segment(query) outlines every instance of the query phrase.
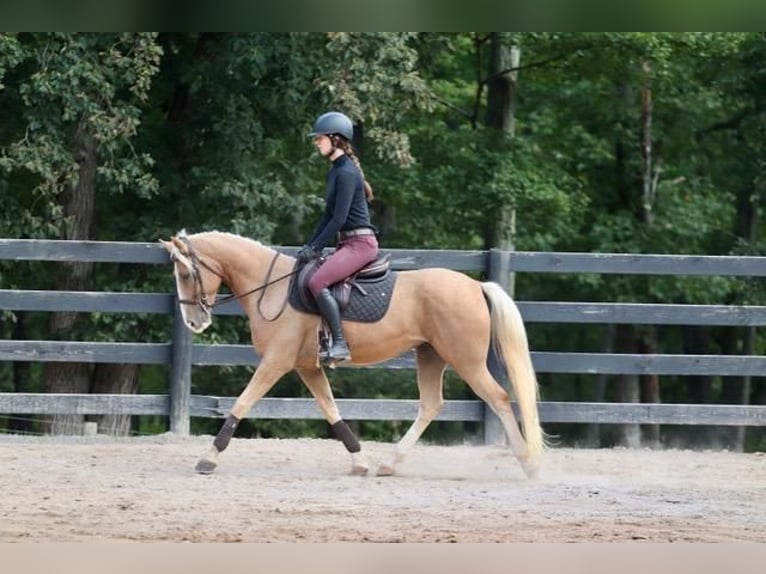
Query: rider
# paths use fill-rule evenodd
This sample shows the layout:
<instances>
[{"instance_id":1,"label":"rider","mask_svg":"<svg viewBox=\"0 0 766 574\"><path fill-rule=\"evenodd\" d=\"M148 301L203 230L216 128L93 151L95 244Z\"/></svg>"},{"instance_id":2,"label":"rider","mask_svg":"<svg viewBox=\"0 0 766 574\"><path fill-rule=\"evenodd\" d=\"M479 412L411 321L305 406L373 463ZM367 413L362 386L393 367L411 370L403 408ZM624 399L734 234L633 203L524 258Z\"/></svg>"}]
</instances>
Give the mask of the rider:
<instances>
[{"instance_id":1,"label":"rider","mask_svg":"<svg viewBox=\"0 0 766 574\"><path fill-rule=\"evenodd\" d=\"M332 242L336 242L336 251L328 257L309 281L308 286L317 303L318 309L330 328L333 340L324 362L337 362L351 359L350 353L343 332L338 304L327 287L348 277L376 258L378 253L378 245L375 227L371 224L368 204L373 198L372 188L366 180L358 159L351 145L353 137L353 124L347 116L339 112L331 111L318 117L309 136L313 137L318 152L332 163L327 176L325 195L325 210L311 237L297 255L299 262L305 262L320 256L324 247Z\"/></svg>"}]
</instances>

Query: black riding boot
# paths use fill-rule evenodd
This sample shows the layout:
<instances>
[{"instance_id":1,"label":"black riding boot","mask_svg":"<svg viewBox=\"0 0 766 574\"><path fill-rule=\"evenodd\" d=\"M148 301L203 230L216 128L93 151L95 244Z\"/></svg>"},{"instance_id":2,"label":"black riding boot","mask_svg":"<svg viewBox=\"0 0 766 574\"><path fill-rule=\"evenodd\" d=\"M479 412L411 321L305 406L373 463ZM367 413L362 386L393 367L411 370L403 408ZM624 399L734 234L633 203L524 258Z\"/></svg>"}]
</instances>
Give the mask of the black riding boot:
<instances>
[{"instance_id":1,"label":"black riding boot","mask_svg":"<svg viewBox=\"0 0 766 574\"><path fill-rule=\"evenodd\" d=\"M319 310L329 327L332 335L332 344L328 350L328 356L324 358L325 362L340 362L351 358L350 352L344 337L339 308L337 302L329 290L325 288L315 297Z\"/></svg>"}]
</instances>

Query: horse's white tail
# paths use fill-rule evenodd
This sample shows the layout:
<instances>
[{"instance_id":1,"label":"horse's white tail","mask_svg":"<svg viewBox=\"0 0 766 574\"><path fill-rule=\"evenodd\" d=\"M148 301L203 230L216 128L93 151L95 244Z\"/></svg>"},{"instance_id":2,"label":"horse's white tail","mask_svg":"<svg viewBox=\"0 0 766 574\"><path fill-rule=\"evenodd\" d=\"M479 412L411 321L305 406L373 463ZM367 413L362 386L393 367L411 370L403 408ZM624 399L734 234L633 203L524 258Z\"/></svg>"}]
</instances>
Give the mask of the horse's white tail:
<instances>
[{"instance_id":1,"label":"horse's white tail","mask_svg":"<svg viewBox=\"0 0 766 574\"><path fill-rule=\"evenodd\" d=\"M534 459L541 455L545 446L544 434L540 425L537 404L539 396L538 385L530 354L526 332L519 310L514 302L501 286L493 282L486 282L481 284L484 293L490 304L491 322L491 343L505 364L509 380L521 413L523 432L526 442L530 459Z\"/></svg>"}]
</instances>

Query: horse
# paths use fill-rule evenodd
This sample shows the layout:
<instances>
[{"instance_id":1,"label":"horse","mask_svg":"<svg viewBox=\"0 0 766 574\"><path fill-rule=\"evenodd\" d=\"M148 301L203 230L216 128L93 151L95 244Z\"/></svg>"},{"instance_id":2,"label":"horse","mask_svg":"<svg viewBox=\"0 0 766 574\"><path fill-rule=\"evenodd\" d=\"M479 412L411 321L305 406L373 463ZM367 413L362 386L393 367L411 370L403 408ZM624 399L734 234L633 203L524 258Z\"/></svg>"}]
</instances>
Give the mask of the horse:
<instances>
[{"instance_id":1,"label":"horse","mask_svg":"<svg viewBox=\"0 0 766 574\"><path fill-rule=\"evenodd\" d=\"M536 477L546 445L538 414L539 389L529 350L527 335L519 310L509 295L496 282L481 282L462 273L444 268L428 268L398 272L388 308L382 319L373 323L343 321L351 355L350 365L367 365L384 361L415 349L419 406L415 420L396 445L391 461L379 464L377 476L392 476L443 406L443 376L448 364L468 385L476 395L490 406L502 423L511 450L527 477ZM324 369L317 356L320 316L297 310L287 304L289 277L295 273L296 259L254 240L230 233L213 231L190 234L182 231L167 240L159 239L170 255L183 322L194 334L209 328L220 285L226 285L247 313L253 347L261 358L258 366L236 401L208 451L197 461L196 472L209 475L218 467L220 454L228 445L238 423L284 374L295 370L316 401L324 417L351 456L351 475L366 475L370 467L358 439L341 416ZM490 362L493 358L508 378L521 415L523 434L515 418L509 394L493 374Z\"/></svg>"}]
</instances>

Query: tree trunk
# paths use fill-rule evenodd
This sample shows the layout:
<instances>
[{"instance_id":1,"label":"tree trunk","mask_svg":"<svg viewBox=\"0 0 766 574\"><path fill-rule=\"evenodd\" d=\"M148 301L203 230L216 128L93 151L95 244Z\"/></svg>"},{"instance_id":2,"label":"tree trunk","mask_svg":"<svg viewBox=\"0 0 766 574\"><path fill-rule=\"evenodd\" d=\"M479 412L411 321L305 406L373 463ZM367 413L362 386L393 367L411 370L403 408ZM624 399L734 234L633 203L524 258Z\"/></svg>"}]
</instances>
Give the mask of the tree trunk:
<instances>
[{"instance_id":1,"label":"tree trunk","mask_svg":"<svg viewBox=\"0 0 766 574\"><path fill-rule=\"evenodd\" d=\"M67 185L61 195L61 200L65 219L62 232L62 240L91 240L95 199L96 144L82 123L73 138L73 157L79 167L79 179L74 185ZM46 363L43 372L43 386L46 393L85 393L89 392L91 369L87 363ZM92 290L94 263L75 262L59 263L57 286L62 290ZM50 339L67 340L75 336L78 314L71 312L53 312L49 321ZM53 434L78 434L82 431L83 415L54 415L45 420L42 431Z\"/></svg>"},{"instance_id":2,"label":"tree trunk","mask_svg":"<svg viewBox=\"0 0 766 574\"><path fill-rule=\"evenodd\" d=\"M31 379L31 363L24 361L15 361L12 369L13 387L13 392L32 392ZM8 426L8 430L12 432L24 433L28 433L32 432L32 420L23 413L16 415L11 415ZM11 336L12 340L22 340L26 339L26 326L27 314L24 312L18 312Z\"/></svg>"},{"instance_id":3,"label":"tree trunk","mask_svg":"<svg viewBox=\"0 0 766 574\"><path fill-rule=\"evenodd\" d=\"M689 355L708 354L710 347L710 335L708 327L694 326L681 326L683 353ZM705 404L713 402L713 378L708 375L694 375L684 377L687 387L687 395L691 404ZM709 425L699 425L682 429L685 437L685 446L697 447L708 446L713 442L715 429Z\"/></svg>"},{"instance_id":4,"label":"tree trunk","mask_svg":"<svg viewBox=\"0 0 766 574\"><path fill-rule=\"evenodd\" d=\"M655 171L653 154L652 137L653 111L651 77L651 68L649 62L644 62L642 67L644 74L644 83L642 87L641 108L642 193L641 210L642 223L650 228L654 222L654 208L659 171ZM640 376L641 390L641 401L648 403L661 403L659 378L656 374ZM640 352L646 354L655 354L658 349L657 333L655 326L649 326L644 337L638 341ZM660 448L660 425L644 425L643 429L645 444L653 448Z\"/></svg>"},{"instance_id":5,"label":"tree trunk","mask_svg":"<svg viewBox=\"0 0 766 574\"><path fill-rule=\"evenodd\" d=\"M518 47L510 45L510 41L503 32L491 32L490 37L490 56L487 83L488 87L487 106L485 124L513 137L515 129L515 107L518 73L514 70L519 67L520 57L520 51Z\"/></svg>"},{"instance_id":6,"label":"tree trunk","mask_svg":"<svg viewBox=\"0 0 766 574\"><path fill-rule=\"evenodd\" d=\"M641 402L648 403L661 403L660 392L659 378L657 374L640 375L641 398ZM648 330L644 338L639 341L640 351L643 354L656 354L658 350L657 332L655 326L649 326ZM643 436L643 444L651 448L660 448L660 426L655 424L648 424L642 426Z\"/></svg>"},{"instance_id":7,"label":"tree trunk","mask_svg":"<svg viewBox=\"0 0 766 574\"><path fill-rule=\"evenodd\" d=\"M758 189L747 186L741 189L737 196L737 215L735 232L737 236L745 240L747 244L752 245L758 241ZM750 405L750 397L753 387L753 382L750 376L723 379L722 398L724 403ZM741 452L745 447L747 427L727 427L724 432L726 439L727 446L733 450ZM742 330L734 329L736 333L742 333L742 341L741 350L733 348L730 354L736 354L751 355L755 353L755 347L756 331L755 327L746 327ZM727 341L738 341L738 336L726 337Z\"/></svg>"},{"instance_id":8,"label":"tree trunk","mask_svg":"<svg viewBox=\"0 0 766 574\"><path fill-rule=\"evenodd\" d=\"M739 377L722 377L721 403L725 404L746 405L750 403L751 385L751 376L743 376ZM751 327L738 328L731 327L731 335L724 338L724 353L728 355L750 355L754 354L755 328ZM720 430L721 446L740 453L745 449L746 427L722 427ZM741 350L737 346L741 338L742 343ZM742 332L742 337L738 334Z\"/></svg>"},{"instance_id":9,"label":"tree trunk","mask_svg":"<svg viewBox=\"0 0 766 574\"><path fill-rule=\"evenodd\" d=\"M601 425L598 423L589 423L586 428L585 445L591 448L597 448L601 446ZM606 399L606 392L608 377L605 373L601 373L596 376L595 387L591 399L594 403L603 403ZM615 325L609 324L605 328L601 344L601 352L607 354L613 353L615 336Z\"/></svg>"},{"instance_id":10,"label":"tree trunk","mask_svg":"<svg viewBox=\"0 0 766 574\"><path fill-rule=\"evenodd\" d=\"M520 50L511 44L505 33L491 32L489 36L490 44L490 55L486 81L488 88L485 125L495 131L498 149L510 148L510 143L514 135L514 121L517 74L513 69L519 66ZM516 212L514 203L510 201L499 206L495 220L489 222L488 227L492 228L488 235L493 235L492 242L495 248L513 251L516 228ZM504 286L511 297L515 297L515 282L513 273L509 273L507 278L499 278L499 282ZM494 424L499 427L497 418L485 424ZM507 444L507 437L503 435L502 444ZM494 413L486 416L495 417Z\"/></svg>"},{"instance_id":11,"label":"tree trunk","mask_svg":"<svg viewBox=\"0 0 766 574\"><path fill-rule=\"evenodd\" d=\"M520 51L518 47L510 45L510 40L502 33L493 31L490 35L490 53L487 85L488 83L487 108L485 122L488 127L496 129L500 135L499 140L504 143L510 142L515 134L515 109L518 75L515 70L520 64ZM493 243L496 248L512 251L514 247L516 228L516 211L514 203L509 202L501 205L495 222ZM511 273L508 282L508 293L514 297L514 274Z\"/></svg>"},{"instance_id":12,"label":"tree trunk","mask_svg":"<svg viewBox=\"0 0 766 574\"><path fill-rule=\"evenodd\" d=\"M638 403L640 399L639 377L634 374L622 374L618 376L617 393L617 401L623 403ZM641 429L639 424L630 423L619 425L617 440L618 444L631 448L641 448ZM616 328L616 341L617 351L621 353L636 353L636 338L633 327L629 325L619 324Z\"/></svg>"},{"instance_id":13,"label":"tree trunk","mask_svg":"<svg viewBox=\"0 0 766 574\"><path fill-rule=\"evenodd\" d=\"M134 394L138 392L140 385L139 381L140 367L134 364L101 364L96 367L94 374L92 392L98 394ZM98 433L118 436L129 436L131 432L131 415L101 415L92 418L98 425Z\"/></svg>"},{"instance_id":14,"label":"tree trunk","mask_svg":"<svg viewBox=\"0 0 766 574\"><path fill-rule=\"evenodd\" d=\"M641 145L642 167L642 193L641 212L642 222L646 225L652 225L654 221L654 215L653 208L656 194L657 178L653 165L654 161L652 143L652 126L653 116L652 93L650 74L651 68L646 61L643 65L644 77L644 84L642 88L641 107Z\"/></svg>"}]
</instances>

